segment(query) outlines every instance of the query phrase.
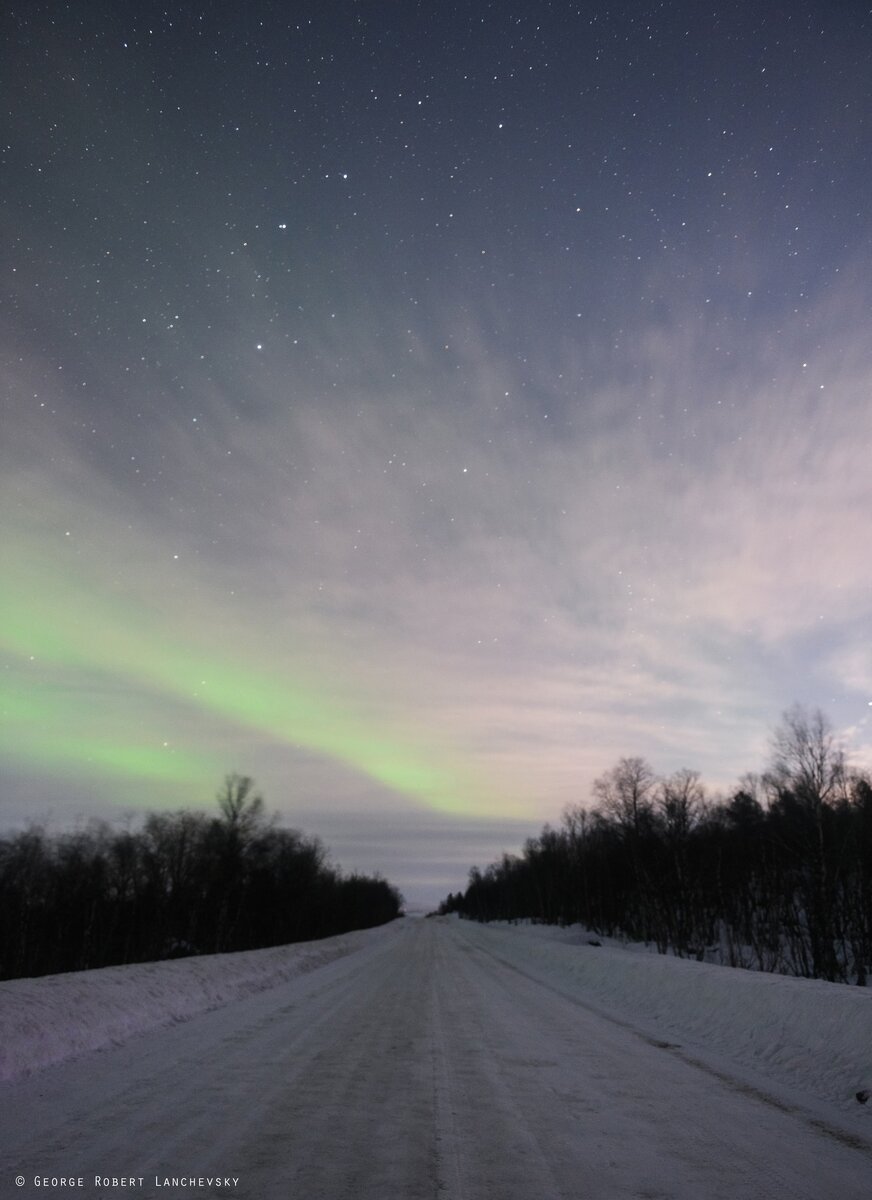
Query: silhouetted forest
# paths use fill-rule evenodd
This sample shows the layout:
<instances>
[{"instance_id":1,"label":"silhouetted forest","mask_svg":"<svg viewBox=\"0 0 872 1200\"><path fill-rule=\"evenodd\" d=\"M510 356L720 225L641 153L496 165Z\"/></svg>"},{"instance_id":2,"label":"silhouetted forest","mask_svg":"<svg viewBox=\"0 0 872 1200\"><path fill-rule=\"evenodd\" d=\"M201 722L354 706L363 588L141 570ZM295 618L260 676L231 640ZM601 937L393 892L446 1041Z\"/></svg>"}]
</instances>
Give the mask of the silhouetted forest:
<instances>
[{"instance_id":1,"label":"silhouetted forest","mask_svg":"<svg viewBox=\"0 0 872 1200\"><path fill-rule=\"evenodd\" d=\"M872 963L872 786L868 774L850 770L825 717L794 706L772 737L772 762L763 777L746 776L730 798L708 801L697 771L682 770L667 778L658 778L643 758L625 758L593 784L594 807L566 809L560 829L545 827L539 837L528 840L520 856L507 855L482 871L474 867L465 893L448 896L439 909L483 921L530 918L549 923L580 923L599 934L653 943L660 952L830 980L867 984Z\"/></svg>"},{"instance_id":2,"label":"silhouetted forest","mask_svg":"<svg viewBox=\"0 0 872 1200\"><path fill-rule=\"evenodd\" d=\"M200 954L253 949L318 938L386 923L400 914L402 899L398 891L380 877L346 876L330 865L320 841L279 827L265 815L262 798L254 793L251 778L230 774L218 796L218 815L189 811L150 814L139 831L117 831L102 823L82 832L50 836L38 828L0 839L0 978L8 979Z\"/></svg>"}]
</instances>

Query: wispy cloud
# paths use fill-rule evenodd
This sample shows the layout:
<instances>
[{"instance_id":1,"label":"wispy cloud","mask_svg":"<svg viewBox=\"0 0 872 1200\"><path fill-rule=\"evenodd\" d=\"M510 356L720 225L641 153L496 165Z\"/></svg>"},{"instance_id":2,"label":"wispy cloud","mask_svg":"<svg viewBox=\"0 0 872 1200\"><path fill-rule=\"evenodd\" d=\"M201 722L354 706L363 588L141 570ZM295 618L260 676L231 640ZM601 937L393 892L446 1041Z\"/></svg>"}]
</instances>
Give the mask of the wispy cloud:
<instances>
[{"instance_id":1,"label":"wispy cloud","mask_svg":"<svg viewBox=\"0 0 872 1200\"><path fill-rule=\"evenodd\" d=\"M864 551L872 494L865 462L872 437L871 374L861 331L820 314L799 328L694 330L690 312L626 334L633 361L591 368L575 349L544 344L523 364L498 351L482 331L461 338L425 328L380 330L366 316L310 346L257 349L257 321L240 329L228 355L241 366L233 388L190 354L177 372L178 407L116 429L110 411L94 434L82 425L75 389L54 382L17 425L4 494L17 556L31 562L48 624L79 607L78 668L67 664L66 689L94 668L126 688L124 731L102 702L76 718L79 760L50 726L44 732L68 770L114 777L127 732L132 773L143 746L173 743L177 793L187 800L214 766L251 771L291 816L321 812L345 853L364 811L403 848L422 804L492 821L481 859L505 843L508 813L534 825L589 797L591 781L621 754L645 754L664 772L688 764L720 788L765 760L767 730L793 698L830 708L861 760L872 744L864 709L872 689L865 626L872 569ZM145 671L147 654L235 673L238 691L258 691L255 721L227 690L220 705L179 691L176 674ZM13 683L51 697L52 676L17 658ZM15 380L19 394L41 393L48 368L37 362ZM801 344L808 323L828 330L810 350ZM137 629L151 641L129 657ZM144 382L138 403L150 412Z\"/></svg>"}]
</instances>

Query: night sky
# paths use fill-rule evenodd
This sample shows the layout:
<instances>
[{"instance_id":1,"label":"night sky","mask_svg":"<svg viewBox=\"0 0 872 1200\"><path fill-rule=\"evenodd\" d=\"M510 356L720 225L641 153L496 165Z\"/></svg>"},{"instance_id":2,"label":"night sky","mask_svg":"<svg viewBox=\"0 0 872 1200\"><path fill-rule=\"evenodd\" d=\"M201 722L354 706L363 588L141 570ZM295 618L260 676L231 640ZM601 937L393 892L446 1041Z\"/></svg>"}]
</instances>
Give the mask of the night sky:
<instances>
[{"instance_id":1,"label":"night sky","mask_svg":"<svg viewBox=\"0 0 872 1200\"><path fill-rule=\"evenodd\" d=\"M0 614L2 827L42 821L57 830L97 815L117 821L148 808L209 807L226 772L250 773L286 823L323 837L345 869L381 870L417 904L463 887L469 866L516 848L569 803L588 803L591 781L623 755L645 755L659 773L695 767L713 793L765 765L771 728L794 701L825 710L859 762L872 765L872 19L869 3L416 3L411 0L225 4L25 3L8 5L2 21L2 610Z\"/></svg>"}]
</instances>

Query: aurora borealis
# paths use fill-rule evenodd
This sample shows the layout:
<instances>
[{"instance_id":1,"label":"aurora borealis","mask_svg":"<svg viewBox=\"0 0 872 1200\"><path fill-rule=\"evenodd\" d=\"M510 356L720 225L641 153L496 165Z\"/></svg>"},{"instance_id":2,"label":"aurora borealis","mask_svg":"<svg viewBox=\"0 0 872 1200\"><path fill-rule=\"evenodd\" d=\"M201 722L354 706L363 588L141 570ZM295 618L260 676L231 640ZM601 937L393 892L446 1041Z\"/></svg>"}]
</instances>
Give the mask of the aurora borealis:
<instances>
[{"instance_id":1,"label":"aurora borealis","mask_svg":"<svg viewBox=\"0 0 872 1200\"><path fill-rule=\"evenodd\" d=\"M866 5L579 5L273 4L239 6L14 5L3 19L2 559L0 613L4 825L138 814L146 806L208 805L226 771L250 773L283 819L326 838L345 867L384 871L415 902L461 886L470 863L489 860L590 794L590 782L623 754L644 754L661 773L692 766L716 789L765 764L768 731L793 701L824 708L858 762L872 763L872 589L870 163L872 22Z\"/></svg>"},{"instance_id":2,"label":"aurora borealis","mask_svg":"<svg viewBox=\"0 0 872 1200\"><path fill-rule=\"evenodd\" d=\"M481 783L436 763L435 754L417 754L411 736L390 740L364 721L353 720L316 686L295 683L292 672L277 672L234 663L231 652L212 646L198 648L195 633L173 642L172 619L157 627L131 604L104 603L105 590L66 576L57 569L42 575L13 571L8 578L11 601L0 614L7 650L66 679L66 703L58 703L58 687L49 687L41 701L40 671L29 688L7 699L11 730L17 716L27 728L14 734L7 751L25 755L32 765L55 758L126 776L186 781L194 776L193 762L160 737L161 724L166 732L167 718L149 714L148 708L164 709L167 703L183 703L203 714L274 738L278 743L310 749L349 766L391 789L448 812L461 810L459 796L473 792L481 803L488 797ZM132 689L139 691L144 704L141 720L151 723L145 738L126 749L111 710ZM58 736L58 729L76 725L88 675L107 700L93 700L88 722L100 738ZM207 763L214 777L216 758ZM197 782L204 784L203 761Z\"/></svg>"}]
</instances>

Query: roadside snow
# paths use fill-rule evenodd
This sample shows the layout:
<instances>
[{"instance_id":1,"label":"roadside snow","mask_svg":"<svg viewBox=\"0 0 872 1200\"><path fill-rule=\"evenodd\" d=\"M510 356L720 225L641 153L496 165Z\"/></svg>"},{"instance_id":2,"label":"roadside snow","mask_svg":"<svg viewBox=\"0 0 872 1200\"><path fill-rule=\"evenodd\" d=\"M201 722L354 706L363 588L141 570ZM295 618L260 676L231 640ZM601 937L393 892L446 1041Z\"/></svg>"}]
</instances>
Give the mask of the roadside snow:
<instances>
[{"instance_id":1,"label":"roadside snow","mask_svg":"<svg viewBox=\"0 0 872 1200\"><path fill-rule=\"evenodd\" d=\"M842 1114L830 1102L802 1103L753 1074L712 1067L712 1054L675 1048L587 1002L585 974L569 971L600 952L437 919L395 922L353 954L175 1026L154 1029L120 1046L0 1085L0 1180L20 1180L15 1196L68 1195L70 1178L95 1197L114 1197L132 1185L144 1200L226 1191L196 1181L230 1177L235 1200L287 1197L369 1200L551 1200L582 1195L612 1200L668 1197L672 1200L869 1200L872 1157L867 1105Z\"/></svg>"},{"instance_id":2,"label":"roadside snow","mask_svg":"<svg viewBox=\"0 0 872 1200\"><path fill-rule=\"evenodd\" d=\"M689 1058L697 1057L727 1073L740 1069L851 1112L872 1117L872 1104L858 1105L855 1093L872 1088L872 990L724 967L626 949L616 945L589 946L590 933L537 926L482 925L451 920L452 929L462 940L587 1008ZM388 946L409 921L320 941L250 952L184 959L0 983L0 1080L12 1080L94 1050L123 1043L142 1033L179 1022L281 984L367 947Z\"/></svg>"},{"instance_id":3,"label":"roadside snow","mask_svg":"<svg viewBox=\"0 0 872 1200\"><path fill-rule=\"evenodd\" d=\"M316 941L259 950L104 968L0 983L0 1080L10 1080L90 1051L120 1044L146 1031L183 1021L230 1002L267 989L340 958L384 937L390 925Z\"/></svg>"},{"instance_id":4,"label":"roadside snow","mask_svg":"<svg viewBox=\"0 0 872 1200\"><path fill-rule=\"evenodd\" d=\"M728 1064L738 1064L806 1094L837 1103L843 1110L859 1108L855 1093L872 1088L872 989L758 972L645 953L614 945L590 945L592 935L578 928L561 930L545 926L492 923L484 927L465 921L458 925L468 939L529 975L611 1017L687 1050L713 1051Z\"/></svg>"}]
</instances>

